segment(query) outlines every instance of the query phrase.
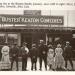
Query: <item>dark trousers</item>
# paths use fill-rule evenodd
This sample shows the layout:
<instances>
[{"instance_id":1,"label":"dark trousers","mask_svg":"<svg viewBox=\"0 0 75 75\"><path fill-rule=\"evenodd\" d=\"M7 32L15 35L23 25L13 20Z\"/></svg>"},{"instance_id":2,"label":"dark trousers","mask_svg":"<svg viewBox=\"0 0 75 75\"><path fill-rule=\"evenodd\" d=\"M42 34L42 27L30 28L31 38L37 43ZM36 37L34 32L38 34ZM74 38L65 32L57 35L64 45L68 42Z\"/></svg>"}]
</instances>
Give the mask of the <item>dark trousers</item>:
<instances>
[{"instance_id":1,"label":"dark trousers","mask_svg":"<svg viewBox=\"0 0 75 75\"><path fill-rule=\"evenodd\" d=\"M18 57L12 57L11 66L11 71L13 66L14 60L16 63L16 67L18 72Z\"/></svg>"},{"instance_id":2,"label":"dark trousers","mask_svg":"<svg viewBox=\"0 0 75 75\"><path fill-rule=\"evenodd\" d=\"M36 71L37 70L36 66L37 58L33 59L32 57L31 60L31 66L32 64L31 69L32 71L34 67Z\"/></svg>"},{"instance_id":3,"label":"dark trousers","mask_svg":"<svg viewBox=\"0 0 75 75\"><path fill-rule=\"evenodd\" d=\"M22 57L22 69L23 71L26 70L27 66L27 56L26 58Z\"/></svg>"},{"instance_id":4,"label":"dark trousers","mask_svg":"<svg viewBox=\"0 0 75 75\"><path fill-rule=\"evenodd\" d=\"M69 57L67 58L65 58L65 66L67 69L67 61L69 61L71 65L71 66L73 70L73 63L71 58Z\"/></svg>"},{"instance_id":5,"label":"dark trousers","mask_svg":"<svg viewBox=\"0 0 75 75\"><path fill-rule=\"evenodd\" d=\"M47 56L43 56L39 58L40 64L40 71L42 67L42 62L44 59L45 68L47 71Z\"/></svg>"}]
</instances>

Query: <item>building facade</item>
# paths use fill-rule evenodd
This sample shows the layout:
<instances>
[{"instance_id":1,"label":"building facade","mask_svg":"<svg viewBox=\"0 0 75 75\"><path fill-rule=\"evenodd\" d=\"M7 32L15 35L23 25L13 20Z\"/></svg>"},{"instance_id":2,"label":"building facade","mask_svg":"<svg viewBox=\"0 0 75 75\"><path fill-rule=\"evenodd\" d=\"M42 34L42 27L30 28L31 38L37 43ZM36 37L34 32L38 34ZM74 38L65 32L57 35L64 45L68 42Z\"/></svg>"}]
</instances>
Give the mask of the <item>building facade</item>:
<instances>
[{"instance_id":1,"label":"building facade","mask_svg":"<svg viewBox=\"0 0 75 75\"><path fill-rule=\"evenodd\" d=\"M72 46L73 46L74 49L75 39L75 34L74 19L72 16L75 16L73 15L74 11L73 12L71 11L62 11L64 12L60 11L61 12L57 11L45 10L46 11L40 10L26 10L21 12L23 12L23 14L19 14L15 13L15 14L0 13L0 45L2 45L6 42L10 45L11 45L16 42L19 45L17 46L22 46L23 41L24 42L27 42L28 47L31 48L32 43L34 43L39 44L39 40L43 39L46 43L47 44L51 43L55 45L59 43L62 43L60 44L65 45L65 41L70 41ZM72 23L72 27L71 25Z\"/></svg>"}]
</instances>

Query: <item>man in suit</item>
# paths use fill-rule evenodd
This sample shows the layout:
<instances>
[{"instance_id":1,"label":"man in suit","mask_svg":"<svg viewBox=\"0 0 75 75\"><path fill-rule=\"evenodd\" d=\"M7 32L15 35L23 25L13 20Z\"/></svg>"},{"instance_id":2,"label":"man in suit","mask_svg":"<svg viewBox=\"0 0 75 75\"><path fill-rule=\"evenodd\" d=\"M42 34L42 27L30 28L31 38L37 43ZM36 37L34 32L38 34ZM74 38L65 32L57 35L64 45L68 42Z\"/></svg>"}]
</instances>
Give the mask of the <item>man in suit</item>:
<instances>
[{"instance_id":1,"label":"man in suit","mask_svg":"<svg viewBox=\"0 0 75 75\"><path fill-rule=\"evenodd\" d=\"M22 70L24 71L25 70L26 72L27 68L27 61L29 50L27 47L27 43L25 42L24 41L23 46L21 49L22 55Z\"/></svg>"},{"instance_id":2,"label":"man in suit","mask_svg":"<svg viewBox=\"0 0 75 75\"><path fill-rule=\"evenodd\" d=\"M73 67L72 56L72 47L71 47L69 42L67 40L66 45L64 48L64 53L65 65L66 70L67 68L67 61L69 61L71 65L73 71Z\"/></svg>"},{"instance_id":3,"label":"man in suit","mask_svg":"<svg viewBox=\"0 0 75 75\"><path fill-rule=\"evenodd\" d=\"M16 43L14 43L13 47L11 49L11 55L12 59L11 64L11 71L13 66L14 61L16 61L16 67L18 72L18 60L19 48L18 48Z\"/></svg>"},{"instance_id":4,"label":"man in suit","mask_svg":"<svg viewBox=\"0 0 75 75\"><path fill-rule=\"evenodd\" d=\"M37 60L37 51L36 44L32 44L32 47L30 51L31 62L32 66L31 65L31 69L32 71L34 67L36 71L37 70L36 66Z\"/></svg>"},{"instance_id":5,"label":"man in suit","mask_svg":"<svg viewBox=\"0 0 75 75\"><path fill-rule=\"evenodd\" d=\"M40 40L40 44L38 49L39 51L39 58L40 66L40 70L42 70L42 60L44 60L45 66L46 71L47 69L47 57L48 47L45 45L43 40Z\"/></svg>"}]
</instances>

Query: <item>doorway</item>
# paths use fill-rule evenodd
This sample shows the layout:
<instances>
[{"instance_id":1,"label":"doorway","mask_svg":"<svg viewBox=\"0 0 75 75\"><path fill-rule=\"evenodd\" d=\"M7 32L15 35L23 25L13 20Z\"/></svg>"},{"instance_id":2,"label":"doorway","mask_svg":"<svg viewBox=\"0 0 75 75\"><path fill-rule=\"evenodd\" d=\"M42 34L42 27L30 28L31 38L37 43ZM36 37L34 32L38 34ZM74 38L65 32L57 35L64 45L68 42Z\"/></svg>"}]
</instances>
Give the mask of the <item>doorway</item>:
<instances>
[{"instance_id":1,"label":"doorway","mask_svg":"<svg viewBox=\"0 0 75 75\"><path fill-rule=\"evenodd\" d=\"M30 50L32 43L32 34L30 33L22 33L21 36L21 46L23 43L24 42L28 43L27 44L27 46Z\"/></svg>"}]
</instances>

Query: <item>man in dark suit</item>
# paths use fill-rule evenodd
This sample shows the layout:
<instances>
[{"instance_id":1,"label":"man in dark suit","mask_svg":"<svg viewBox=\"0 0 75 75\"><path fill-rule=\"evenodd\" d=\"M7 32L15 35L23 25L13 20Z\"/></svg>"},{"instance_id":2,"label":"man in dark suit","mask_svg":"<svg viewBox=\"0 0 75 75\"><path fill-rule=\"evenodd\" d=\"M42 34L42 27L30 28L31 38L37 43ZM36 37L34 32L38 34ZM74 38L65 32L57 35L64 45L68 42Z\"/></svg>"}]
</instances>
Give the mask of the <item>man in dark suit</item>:
<instances>
[{"instance_id":1,"label":"man in dark suit","mask_svg":"<svg viewBox=\"0 0 75 75\"><path fill-rule=\"evenodd\" d=\"M11 69L12 71L13 63L15 60L16 62L17 72L18 70L18 60L19 48L18 48L16 43L14 43L13 47L11 49L11 55L12 59L11 64Z\"/></svg>"},{"instance_id":2,"label":"man in dark suit","mask_svg":"<svg viewBox=\"0 0 75 75\"><path fill-rule=\"evenodd\" d=\"M37 51L36 44L32 44L32 47L30 51L31 62L32 66L31 65L31 69L32 71L34 67L36 71L37 70L36 66L37 60Z\"/></svg>"},{"instance_id":3,"label":"man in dark suit","mask_svg":"<svg viewBox=\"0 0 75 75\"><path fill-rule=\"evenodd\" d=\"M40 44L38 49L39 51L39 58L40 66L40 70L42 70L42 60L44 60L45 66L46 71L47 69L47 57L48 47L45 45L43 40L40 40Z\"/></svg>"},{"instance_id":4,"label":"man in dark suit","mask_svg":"<svg viewBox=\"0 0 75 75\"><path fill-rule=\"evenodd\" d=\"M64 53L65 65L66 70L67 68L67 61L69 61L71 65L73 71L73 67L72 56L72 47L71 47L69 42L67 40L66 45L64 48Z\"/></svg>"},{"instance_id":5,"label":"man in dark suit","mask_svg":"<svg viewBox=\"0 0 75 75\"><path fill-rule=\"evenodd\" d=\"M22 55L22 70L24 71L25 70L26 72L27 68L27 61L29 50L27 47L27 43L25 42L24 41L23 46L21 49Z\"/></svg>"}]
</instances>

